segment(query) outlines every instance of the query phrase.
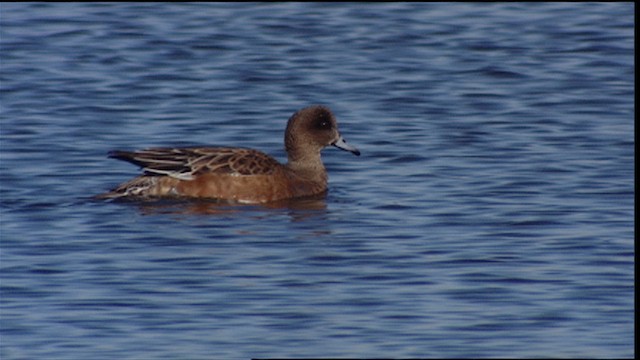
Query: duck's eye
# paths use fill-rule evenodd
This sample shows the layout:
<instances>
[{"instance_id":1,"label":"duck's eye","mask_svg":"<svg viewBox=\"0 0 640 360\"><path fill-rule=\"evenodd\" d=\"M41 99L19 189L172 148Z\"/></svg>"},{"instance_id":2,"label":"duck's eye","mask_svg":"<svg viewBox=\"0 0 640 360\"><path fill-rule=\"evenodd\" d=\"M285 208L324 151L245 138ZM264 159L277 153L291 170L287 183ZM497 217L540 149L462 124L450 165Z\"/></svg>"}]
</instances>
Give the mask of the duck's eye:
<instances>
[{"instance_id":1,"label":"duck's eye","mask_svg":"<svg viewBox=\"0 0 640 360\"><path fill-rule=\"evenodd\" d=\"M330 129L332 128L332 124L330 120L328 119L319 119L316 123L316 127L319 129L324 129L322 130Z\"/></svg>"}]
</instances>

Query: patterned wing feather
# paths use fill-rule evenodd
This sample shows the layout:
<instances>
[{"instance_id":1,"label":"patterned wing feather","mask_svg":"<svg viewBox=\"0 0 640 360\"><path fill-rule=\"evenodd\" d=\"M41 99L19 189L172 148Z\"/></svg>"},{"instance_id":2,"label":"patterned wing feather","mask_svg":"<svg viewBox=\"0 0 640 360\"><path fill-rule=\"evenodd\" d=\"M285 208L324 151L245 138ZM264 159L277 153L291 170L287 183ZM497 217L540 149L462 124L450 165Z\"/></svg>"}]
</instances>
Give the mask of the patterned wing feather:
<instances>
[{"instance_id":1,"label":"patterned wing feather","mask_svg":"<svg viewBox=\"0 0 640 360\"><path fill-rule=\"evenodd\" d=\"M192 180L194 176L207 173L246 175L271 174L277 167L281 166L275 159L261 152L250 149L215 147L213 148L152 148L135 152L115 151L108 153L110 157L130 162L139 166L148 174L161 174L184 180Z\"/></svg>"}]
</instances>

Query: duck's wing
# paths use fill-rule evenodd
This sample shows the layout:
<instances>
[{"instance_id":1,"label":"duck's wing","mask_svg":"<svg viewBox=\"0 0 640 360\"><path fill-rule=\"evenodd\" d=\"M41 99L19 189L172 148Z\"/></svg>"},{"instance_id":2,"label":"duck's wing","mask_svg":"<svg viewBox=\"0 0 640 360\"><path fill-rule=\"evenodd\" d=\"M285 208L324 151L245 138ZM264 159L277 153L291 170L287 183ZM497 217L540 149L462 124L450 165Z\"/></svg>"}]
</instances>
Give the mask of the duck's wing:
<instances>
[{"instance_id":1,"label":"duck's wing","mask_svg":"<svg viewBox=\"0 0 640 360\"><path fill-rule=\"evenodd\" d=\"M264 175L273 173L278 167L282 166L278 161L266 154L256 150L241 148L211 147L198 147L196 148L152 148L133 152L123 151L113 151L109 153L109 157L126 161L141 166L146 173L152 175L164 175L183 180L192 180L197 175L214 173L240 176L245 175Z\"/></svg>"}]
</instances>

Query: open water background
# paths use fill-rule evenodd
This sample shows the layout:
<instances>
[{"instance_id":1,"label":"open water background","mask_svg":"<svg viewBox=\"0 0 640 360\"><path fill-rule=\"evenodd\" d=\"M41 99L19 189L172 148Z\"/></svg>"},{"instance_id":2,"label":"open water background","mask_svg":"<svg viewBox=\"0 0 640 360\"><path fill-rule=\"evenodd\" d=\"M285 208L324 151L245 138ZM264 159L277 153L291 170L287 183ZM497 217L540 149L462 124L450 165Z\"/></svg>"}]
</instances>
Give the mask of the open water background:
<instances>
[{"instance_id":1,"label":"open water background","mask_svg":"<svg viewBox=\"0 0 640 360\"><path fill-rule=\"evenodd\" d=\"M4 359L238 359L254 357L634 357L634 4L618 3L284 3L269 4L181 3L0 3L0 217L0 357ZM282 137L286 120L296 109L315 103L327 104L336 112L344 137L364 153L358 158L332 148L323 153L330 177L330 191L325 199L298 201L282 207L220 206L205 202L115 203L88 199L140 173L134 166L106 158L107 150L197 144L251 146L285 160Z\"/></svg>"}]
</instances>

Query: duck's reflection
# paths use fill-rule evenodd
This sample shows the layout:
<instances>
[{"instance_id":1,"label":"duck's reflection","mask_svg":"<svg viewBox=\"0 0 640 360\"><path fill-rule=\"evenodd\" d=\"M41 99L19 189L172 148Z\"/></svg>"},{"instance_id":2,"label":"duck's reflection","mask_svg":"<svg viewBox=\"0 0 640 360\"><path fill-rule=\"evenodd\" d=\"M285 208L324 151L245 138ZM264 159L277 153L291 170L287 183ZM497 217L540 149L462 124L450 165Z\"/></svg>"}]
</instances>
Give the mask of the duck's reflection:
<instances>
[{"instance_id":1,"label":"duck's reflection","mask_svg":"<svg viewBox=\"0 0 640 360\"><path fill-rule=\"evenodd\" d=\"M301 220L312 216L314 217L326 212L327 207L325 194L320 194L315 196L284 200L262 204L246 204L236 203L224 200L194 199L177 198L169 199L164 198L155 200L116 200L117 202L135 205L143 215L171 214L182 215L225 215L256 210L289 210L288 214L292 216L294 221Z\"/></svg>"}]
</instances>

